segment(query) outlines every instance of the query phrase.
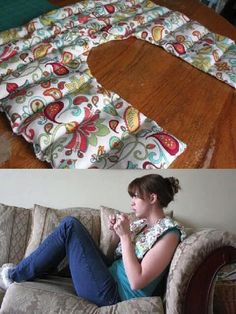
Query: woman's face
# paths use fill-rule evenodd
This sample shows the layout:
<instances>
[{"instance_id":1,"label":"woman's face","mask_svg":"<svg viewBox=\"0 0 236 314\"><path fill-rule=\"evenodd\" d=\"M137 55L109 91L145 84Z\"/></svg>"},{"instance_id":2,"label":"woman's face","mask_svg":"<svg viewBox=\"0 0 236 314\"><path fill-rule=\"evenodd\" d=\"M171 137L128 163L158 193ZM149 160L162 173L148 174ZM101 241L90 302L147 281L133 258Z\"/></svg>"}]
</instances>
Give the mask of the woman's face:
<instances>
[{"instance_id":1,"label":"woman's face","mask_svg":"<svg viewBox=\"0 0 236 314\"><path fill-rule=\"evenodd\" d=\"M144 199L140 198L139 194L137 193L135 193L131 200L131 207L132 209L135 213L137 218L147 218L147 217L150 213L150 204L147 197Z\"/></svg>"}]
</instances>

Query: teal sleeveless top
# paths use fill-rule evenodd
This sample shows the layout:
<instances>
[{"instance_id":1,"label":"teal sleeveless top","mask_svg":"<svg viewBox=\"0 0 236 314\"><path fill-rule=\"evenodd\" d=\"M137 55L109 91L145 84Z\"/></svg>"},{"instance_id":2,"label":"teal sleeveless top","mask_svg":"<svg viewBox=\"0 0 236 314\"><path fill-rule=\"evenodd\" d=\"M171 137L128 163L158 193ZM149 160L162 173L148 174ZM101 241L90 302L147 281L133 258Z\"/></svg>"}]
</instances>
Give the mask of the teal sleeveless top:
<instances>
[{"instance_id":1,"label":"teal sleeveless top","mask_svg":"<svg viewBox=\"0 0 236 314\"><path fill-rule=\"evenodd\" d=\"M121 299L121 301L139 297L145 297L152 296L154 292L162 282L162 280L169 268L169 264L166 268L161 274L146 286L143 289L133 290L130 286L128 278L126 274L122 258L120 257L112 263L109 269L110 272L116 282L118 287L118 291ZM182 226L181 228L175 224L173 224L168 228L164 228L162 233L156 235L156 240L153 244L163 236L167 233L172 232L177 232L179 236L179 242L184 238L184 232ZM140 238L140 232L134 236L134 240ZM121 251L118 249L115 254L117 257L117 251Z\"/></svg>"},{"instance_id":2,"label":"teal sleeveless top","mask_svg":"<svg viewBox=\"0 0 236 314\"><path fill-rule=\"evenodd\" d=\"M129 283L124 267L123 261L121 257L119 259L115 261L109 269L113 277L117 283L118 289L119 294L121 301L127 300L132 298L143 297L151 296L156 288L161 282L163 277L166 272L166 270L164 271L155 279L145 287L142 289L136 290L132 290Z\"/></svg>"}]
</instances>

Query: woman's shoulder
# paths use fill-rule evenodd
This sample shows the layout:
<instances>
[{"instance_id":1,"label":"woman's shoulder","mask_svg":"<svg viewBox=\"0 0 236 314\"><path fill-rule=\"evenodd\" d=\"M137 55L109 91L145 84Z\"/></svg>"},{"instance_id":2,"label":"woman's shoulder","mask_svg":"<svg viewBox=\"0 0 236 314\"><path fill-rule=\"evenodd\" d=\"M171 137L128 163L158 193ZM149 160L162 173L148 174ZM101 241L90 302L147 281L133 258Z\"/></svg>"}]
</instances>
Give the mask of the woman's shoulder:
<instances>
[{"instance_id":1,"label":"woman's shoulder","mask_svg":"<svg viewBox=\"0 0 236 314\"><path fill-rule=\"evenodd\" d=\"M183 241L186 237L187 236L183 226L178 222L172 218L168 216L167 216L163 218L158 222L158 223L154 225L154 230L158 233L160 233L164 234L167 232L171 231L175 231L179 232L180 236L180 240Z\"/></svg>"}]
</instances>

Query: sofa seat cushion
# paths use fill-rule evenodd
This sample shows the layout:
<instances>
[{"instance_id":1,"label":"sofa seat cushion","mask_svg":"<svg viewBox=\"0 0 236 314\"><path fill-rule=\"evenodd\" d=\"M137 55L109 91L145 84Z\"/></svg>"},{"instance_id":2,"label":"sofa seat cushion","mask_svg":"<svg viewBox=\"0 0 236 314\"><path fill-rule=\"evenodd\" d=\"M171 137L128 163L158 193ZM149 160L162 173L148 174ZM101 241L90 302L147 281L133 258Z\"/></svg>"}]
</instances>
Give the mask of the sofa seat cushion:
<instances>
[{"instance_id":1,"label":"sofa seat cushion","mask_svg":"<svg viewBox=\"0 0 236 314\"><path fill-rule=\"evenodd\" d=\"M106 306L99 308L97 314L113 314L136 313L160 314L164 314L163 304L161 298L159 297L141 297L139 298L132 299L124 301L123 301L111 306Z\"/></svg>"},{"instance_id":2,"label":"sofa seat cushion","mask_svg":"<svg viewBox=\"0 0 236 314\"><path fill-rule=\"evenodd\" d=\"M76 295L70 278L65 278L53 276L49 276L45 279L38 279L32 282L16 283L12 284L7 291L2 304L1 310L1 314L20 314L25 313L44 314L61 313L65 314L82 313L100 314L121 313L119 314L128 313L147 313L164 314L164 312L161 298L157 297L153 297L133 299L121 302L111 306L98 307L95 305Z\"/></svg>"},{"instance_id":3,"label":"sofa seat cushion","mask_svg":"<svg viewBox=\"0 0 236 314\"><path fill-rule=\"evenodd\" d=\"M71 279L53 276L51 276L46 279L38 279L31 282L15 283L10 286L7 291L4 298L1 309L1 314L13 314L32 313L36 314L51 313L62 313L66 314L81 313L95 313L98 307L79 297L75 293Z\"/></svg>"}]
</instances>

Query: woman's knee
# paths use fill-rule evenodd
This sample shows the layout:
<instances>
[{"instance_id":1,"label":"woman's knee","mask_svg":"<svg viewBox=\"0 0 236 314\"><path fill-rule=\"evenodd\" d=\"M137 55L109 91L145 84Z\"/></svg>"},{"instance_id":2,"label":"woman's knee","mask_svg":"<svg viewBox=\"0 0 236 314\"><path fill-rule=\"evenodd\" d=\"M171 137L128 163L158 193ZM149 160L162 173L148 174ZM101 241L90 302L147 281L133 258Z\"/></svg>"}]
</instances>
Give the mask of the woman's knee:
<instances>
[{"instance_id":1,"label":"woman's knee","mask_svg":"<svg viewBox=\"0 0 236 314\"><path fill-rule=\"evenodd\" d=\"M80 223L78 219L72 216L67 216L65 217L61 220L61 224L68 226L66 227L70 226L79 225Z\"/></svg>"},{"instance_id":2,"label":"woman's knee","mask_svg":"<svg viewBox=\"0 0 236 314\"><path fill-rule=\"evenodd\" d=\"M76 232L78 234L85 233L83 232L88 232L82 223L76 218L72 216L67 216L62 219L60 224L61 228L67 232L69 231Z\"/></svg>"}]
</instances>

